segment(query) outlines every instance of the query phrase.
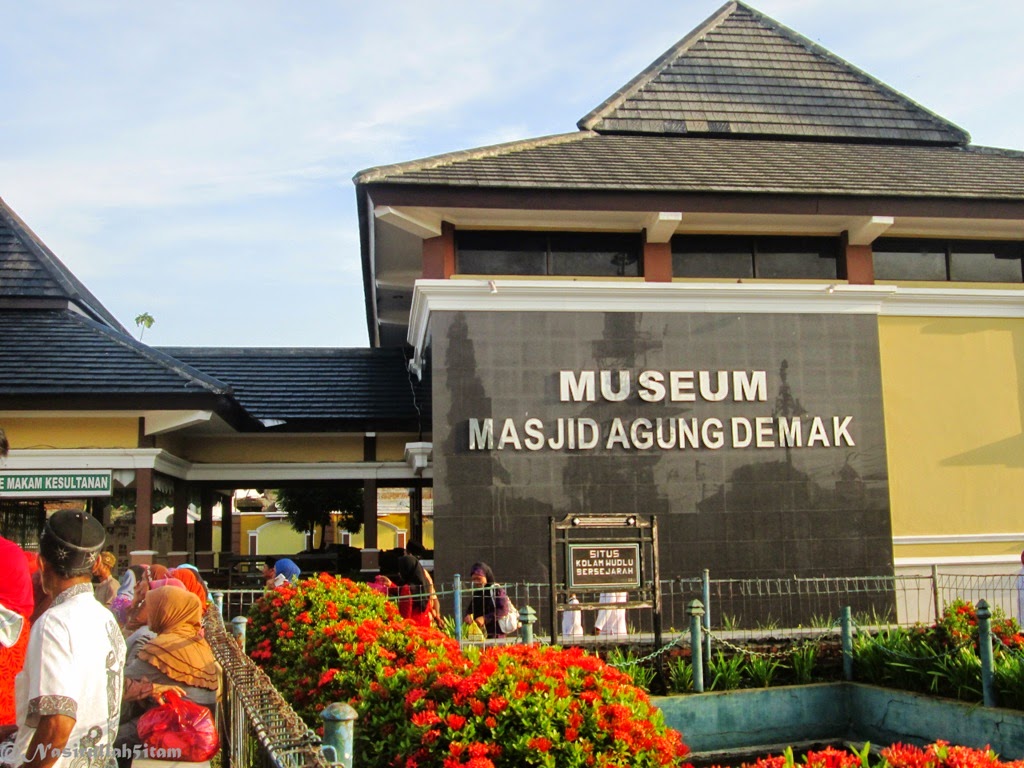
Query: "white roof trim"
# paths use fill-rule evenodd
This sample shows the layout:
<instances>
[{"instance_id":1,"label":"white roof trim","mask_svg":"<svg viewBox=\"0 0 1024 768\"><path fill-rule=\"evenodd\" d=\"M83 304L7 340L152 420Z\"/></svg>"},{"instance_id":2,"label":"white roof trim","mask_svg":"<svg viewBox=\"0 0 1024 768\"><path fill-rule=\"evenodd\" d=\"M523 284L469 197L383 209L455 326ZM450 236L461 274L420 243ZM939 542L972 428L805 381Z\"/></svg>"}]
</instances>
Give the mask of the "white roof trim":
<instances>
[{"instance_id":1,"label":"white roof trim","mask_svg":"<svg viewBox=\"0 0 1024 768\"><path fill-rule=\"evenodd\" d=\"M672 282L666 283L614 280L592 280L453 279L449 280L419 280L415 283L407 339L416 351L409 367L419 376L429 328L430 313L437 311L615 312L790 314L870 314L884 316L916 316L1024 318L1024 289L907 288L894 285L849 285L841 282L763 283Z\"/></svg>"},{"instance_id":2,"label":"white roof trim","mask_svg":"<svg viewBox=\"0 0 1024 768\"><path fill-rule=\"evenodd\" d=\"M9 470L39 470L152 469L163 474L188 481L222 481L237 484L241 487L253 487L247 483L298 480L356 480L365 479L414 481L421 477L432 478L432 466L428 466L419 476L405 461L379 462L254 463L195 464L179 458L160 449L65 449L33 450L21 449L11 451L3 466Z\"/></svg>"},{"instance_id":3,"label":"white roof trim","mask_svg":"<svg viewBox=\"0 0 1024 768\"><path fill-rule=\"evenodd\" d=\"M949 535L915 535L893 536L893 543L897 546L940 544L1002 543L1013 542L1024 542L1024 532L1018 533L957 534Z\"/></svg>"}]
</instances>

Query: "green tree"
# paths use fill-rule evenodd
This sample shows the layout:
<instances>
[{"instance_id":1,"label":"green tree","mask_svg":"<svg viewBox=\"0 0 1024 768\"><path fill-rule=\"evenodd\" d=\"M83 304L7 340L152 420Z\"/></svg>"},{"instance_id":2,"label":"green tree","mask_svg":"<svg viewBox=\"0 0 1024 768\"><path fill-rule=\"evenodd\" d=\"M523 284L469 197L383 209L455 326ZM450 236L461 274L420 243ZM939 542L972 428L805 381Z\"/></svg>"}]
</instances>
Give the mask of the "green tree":
<instances>
[{"instance_id":1,"label":"green tree","mask_svg":"<svg viewBox=\"0 0 1024 768\"><path fill-rule=\"evenodd\" d=\"M141 329L139 339L141 341L145 331L146 330L152 327L155 321L154 317L147 312L143 312L135 317L135 325Z\"/></svg>"},{"instance_id":2,"label":"green tree","mask_svg":"<svg viewBox=\"0 0 1024 768\"><path fill-rule=\"evenodd\" d=\"M361 526L363 503L363 490L361 485L347 484L339 484L328 486L290 486L281 488L276 491L277 507L287 514L290 524L296 531L314 533L317 526L323 528L331 523L331 513L341 513L341 526L353 533L358 532ZM320 549L324 549L326 544L326 536L321 536Z\"/></svg>"}]
</instances>

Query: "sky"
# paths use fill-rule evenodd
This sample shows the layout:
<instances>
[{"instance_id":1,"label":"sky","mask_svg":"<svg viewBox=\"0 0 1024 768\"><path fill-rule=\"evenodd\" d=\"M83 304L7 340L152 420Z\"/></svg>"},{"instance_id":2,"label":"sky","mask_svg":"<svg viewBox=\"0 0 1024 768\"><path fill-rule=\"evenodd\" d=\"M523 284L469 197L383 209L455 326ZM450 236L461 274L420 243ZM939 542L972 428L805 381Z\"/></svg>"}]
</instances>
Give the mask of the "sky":
<instances>
[{"instance_id":1,"label":"sky","mask_svg":"<svg viewBox=\"0 0 1024 768\"><path fill-rule=\"evenodd\" d=\"M146 312L156 320L142 340L157 346L274 347L366 347L367 339L353 175L362 169L506 141L574 131L577 121L718 9L719 0L394 0L390 2L227 0L131 0L0 0L5 33L0 40L0 196L136 337L135 316ZM1024 3L935 0L752 0L751 5L970 132L974 144L1024 149L1024 65L1020 64Z\"/></svg>"}]
</instances>

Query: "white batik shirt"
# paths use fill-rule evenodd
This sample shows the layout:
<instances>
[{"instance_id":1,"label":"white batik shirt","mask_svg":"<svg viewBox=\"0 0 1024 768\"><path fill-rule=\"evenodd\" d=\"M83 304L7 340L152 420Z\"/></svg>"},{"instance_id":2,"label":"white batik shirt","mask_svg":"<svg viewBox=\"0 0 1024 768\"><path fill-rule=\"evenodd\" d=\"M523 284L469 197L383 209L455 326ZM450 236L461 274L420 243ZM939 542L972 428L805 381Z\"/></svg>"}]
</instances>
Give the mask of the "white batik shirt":
<instances>
[{"instance_id":1,"label":"white batik shirt","mask_svg":"<svg viewBox=\"0 0 1024 768\"><path fill-rule=\"evenodd\" d=\"M113 614L96 600L90 583L86 582L69 588L56 597L51 606L32 627L23 670L16 677L16 710L18 730L13 755L5 761L16 765L30 758L26 752L41 716L57 714L67 715L76 721L62 755L55 764L59 768L102 768L116 765L113 749L120 714L126 646Z\"/></svg>"}]
</instances>

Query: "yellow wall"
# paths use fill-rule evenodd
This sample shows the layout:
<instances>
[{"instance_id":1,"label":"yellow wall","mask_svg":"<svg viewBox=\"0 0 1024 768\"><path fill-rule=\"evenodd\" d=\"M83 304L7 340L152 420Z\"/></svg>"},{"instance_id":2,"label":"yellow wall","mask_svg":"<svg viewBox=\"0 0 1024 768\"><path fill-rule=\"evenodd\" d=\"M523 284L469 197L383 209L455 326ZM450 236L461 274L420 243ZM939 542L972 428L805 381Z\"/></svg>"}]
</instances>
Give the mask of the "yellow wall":
<instances>
[{"instance_id":1,"label":"yellow wall","mask_svg":"<svg viewBox=\"0 0 1024 768\"><path fill-rule=\"evenodd\" d=\"M137 418L120 418L108 417L90 418L75 414L74 418L34 418L4 417L3 426L13 449L83 449L134 448L138 446L139 423Z\"/></svg>"},{"instance_id":2,"label":"yellow wall","mask_svg":"<svg viewBox=\"0 0 1024 768\"><path fill-rule=\"evenodd\" d=\"M414 434L404 435L383 435L378 432L377 439L377 459L380 461L404 461L405 443L412 442L421 441L419 437ZM424 437L423 440L429 441L430 437Z\"/></svg>"},{"instance_id":3,"label":"yellow wall","mask_svg":"<svg viewBox=\"0 0 1024 768\"><path fill-rule=\"evenodd\" d=\"M879 319L880 346L892 516L894 536L1013 533L1024 530L1019 507L1024 480L1024 425L1021 402L1024 373L1024 320L977 318L925 318L883 317ZM897 557L938 555L948 551L948 545L898 546ZM1012 543L1005 545L970 545L971 554L999 553L1020 548Z\"/></svg>"},{"instance_id":4,"label":"yellow wall","mask_svg":"<svg viewBox=\"0 0 1024 768\"><path fill-rule=\"evenodd\" d=\"M305 435L288 437L231 435L226 437L208 437L201 440L176 441L158 442L159 446L172 450L182 458L193 462L216 463L294 462L362 462L363 452L363 436L329 436Z\"/></svg>"},{"instance_id":5,"label":"yellow wall","mask_svg":"<svg viewBox=\"0 0 1024 768\"><path fill-rule=\"evenodd\" d=\"M270 520L261 514L241 515L241 532L239 545L236 549L243 555L248 555L249 537L250 531L258 531L257 554L292 554L302 552L305 548L305 537L302 533L295 531L287 520L277 519Z\"/></svg>"}]
</instances>

